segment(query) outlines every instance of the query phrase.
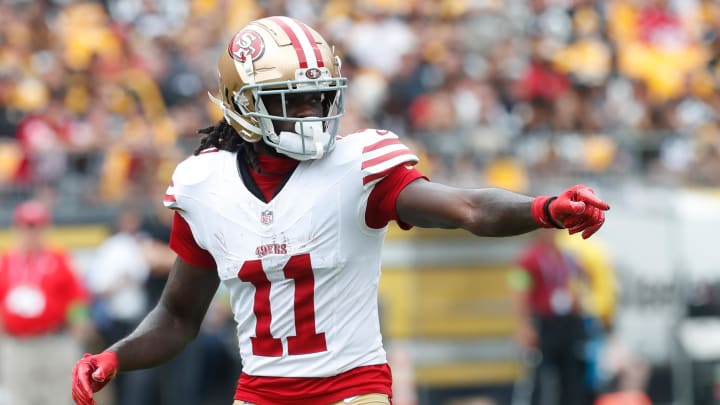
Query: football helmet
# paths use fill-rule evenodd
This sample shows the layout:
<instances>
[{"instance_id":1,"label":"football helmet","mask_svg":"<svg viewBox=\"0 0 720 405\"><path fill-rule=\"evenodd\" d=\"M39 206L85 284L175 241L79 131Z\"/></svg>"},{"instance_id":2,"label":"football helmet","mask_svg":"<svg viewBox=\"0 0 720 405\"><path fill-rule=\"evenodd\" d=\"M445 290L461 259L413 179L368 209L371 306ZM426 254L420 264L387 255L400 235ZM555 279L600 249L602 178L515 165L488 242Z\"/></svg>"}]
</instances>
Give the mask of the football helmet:
<instances>
[{"instance_id":1,"label":"football helmet","mask_svg":"<svg viewBox=\"0 0 720 405\"><path fill-rule=\"evenodd\" d=\"M304 23L288 17L274 16L253 21L236 33L218 60L219 98L209 94L212 101L220 107L226 120L246 142L257 142L262 140L279 152L299 160L316 159L333 149L340 119L344 113L344 92L347 87L347 79L340 75L341 62L323 37ZM282 115L270 115L264 103L264 96L280 97L280 101L284 107L287 95L300 93L322 93L324 116L314 117L298 117L288 116L286 108L282 108ZM273 124L274 120L294 122L295 132L278 131Z\"/></svg>"}]
</instances>

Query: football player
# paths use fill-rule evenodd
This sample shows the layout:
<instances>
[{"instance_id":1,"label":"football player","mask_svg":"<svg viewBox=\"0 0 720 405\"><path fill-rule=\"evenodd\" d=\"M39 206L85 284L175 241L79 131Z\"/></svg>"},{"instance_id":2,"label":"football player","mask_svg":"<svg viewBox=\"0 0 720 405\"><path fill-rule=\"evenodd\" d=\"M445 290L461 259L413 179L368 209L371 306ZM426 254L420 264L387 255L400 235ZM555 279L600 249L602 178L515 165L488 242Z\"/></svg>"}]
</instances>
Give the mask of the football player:
<instances>
[{"instance_id":1,"label":"football player","mask_svg":"<svg viewBox=\"0 0 720 405\"><path fill-rule=\"evenodd\" d=\"M517 235L543 227L564 228L588 238L602 226L609 206L584 185L576 185L555 196L531 197L499 189L460 189L431 182L412 166L419 160L393 132L369 129L339 137L337 133L347 81L340 73L340 61L329 44L312 28L294 19L278 16L256 20L237 32L219 59L219 97L210 96L223 112L224 120L201 131L205 135L194 155L178 164L163 202L175 212L171 243L178 257L160 302L134 332L97 355L85 354L73 370L72 396L79 405L94 404L93 396L119 372L155 366L178 354L196 335L212 298L221 281L230 293L243 367L235 395L235 404L390 404L391 376L381 338L377 302L382 247L388 223L396 220L400 227L460 228L481 236Z\"/></svg>"}]
</instances>

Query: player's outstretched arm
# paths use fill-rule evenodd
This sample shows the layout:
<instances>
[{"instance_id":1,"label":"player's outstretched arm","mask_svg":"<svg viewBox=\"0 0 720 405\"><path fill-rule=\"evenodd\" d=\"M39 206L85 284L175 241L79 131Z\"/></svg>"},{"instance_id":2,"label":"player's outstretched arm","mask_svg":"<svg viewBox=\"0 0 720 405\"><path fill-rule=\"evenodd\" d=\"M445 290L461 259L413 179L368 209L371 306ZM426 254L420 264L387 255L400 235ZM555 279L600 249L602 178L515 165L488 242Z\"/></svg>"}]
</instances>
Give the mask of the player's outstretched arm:
<instances>
[{"instance_id":1,"label":"player's outstretched arm","mask_svg":"<svg viewBox=\"0 0 720 405\"><path fill-rule=\"evenodd\" d=\"M605 219L604 212L609 209L609 205L596 196L593 190L583 185L576 185L555 196L544 196L532 197L497 188L473 189L464 189L452 187L420 179L406 186L399 194L396 205L398 216L404 222L420 227L451 228L462 228L480 236L510 236L525 233L541 227L567 228L570 233L582 232L583 238L588 238L602 226Z\"/></svg>"},{"instance_id":2,"label":"player's outstretched arm","mask_svg":"<svg viewBox=\"0 0 720 405\"><path fill-rule=\"evenodd\" d=\"M176 355L191 341L195 338L200 328L202 321L219 285L219 280L215 269L204 269L193 266L178 258L173 267L159 302L132 333L112 346L102 353L95 355L87 354L74 366L72 380L72 397L78 405L94 405L93 394L103 388L118 372L151 367L161 364Z\"/></svg>"}]
</instances>

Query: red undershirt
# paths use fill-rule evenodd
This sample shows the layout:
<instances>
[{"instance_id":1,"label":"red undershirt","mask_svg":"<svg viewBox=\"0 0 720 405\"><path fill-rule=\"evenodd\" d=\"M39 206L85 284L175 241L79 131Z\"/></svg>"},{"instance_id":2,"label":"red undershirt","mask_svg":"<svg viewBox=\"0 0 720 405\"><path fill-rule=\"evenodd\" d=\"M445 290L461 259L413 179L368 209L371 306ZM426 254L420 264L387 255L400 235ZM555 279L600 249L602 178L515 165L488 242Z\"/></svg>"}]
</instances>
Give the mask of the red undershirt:
<instances>
[{"instance_id":1,"label":"red undershirt","mask_svg":"<svg viewBox=\"0 0 720 405\"><path fill-rule=\"evenodd\" d=\"M373 393L382 393L392 397L391 385L392 381L391 370L387 364L360 367L332 377L318 378L262 377L248 375L244 373L240 377L234 399L264 405L275 405L263 402L272 397L284 405L299 405L329 403L336 402L352 396ZM373 228L382 228L394 219L401 228L410 230L411 226L398 220L395 204L400 191L412 181L424 177L418 170L400 165L390 170L386 177L376 184L368 199L366 214L366 224ZM204 268L215 268L214 260L208 252L197 245L187 223L179 214L175 213L173 223L170 246L183 260L194 266ZM271 200L280 185L299 162L291 159L258 154L257 158L263 173L257 173L254 169L249 170L255 182L267 201ZM264 393L262 397L256 395L260 392Z\"/></svg>"}]
</instances>

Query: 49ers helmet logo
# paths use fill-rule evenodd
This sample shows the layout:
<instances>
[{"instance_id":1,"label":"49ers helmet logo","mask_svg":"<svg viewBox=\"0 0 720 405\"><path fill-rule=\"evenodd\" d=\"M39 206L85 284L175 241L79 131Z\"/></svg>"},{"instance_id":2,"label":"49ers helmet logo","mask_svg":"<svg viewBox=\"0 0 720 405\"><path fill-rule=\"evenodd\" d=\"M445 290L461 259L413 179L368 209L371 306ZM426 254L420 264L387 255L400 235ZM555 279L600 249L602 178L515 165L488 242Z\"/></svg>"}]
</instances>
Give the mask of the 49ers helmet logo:
<instances>
[{"instance_id":1,"label":"49ers helmet logo","mask_svg":"<svg viewBox=\"0 0 720 405\"><path fill-rule=\"evenodd\" d=\"M321 71L317 68L311 68L307 70L306 69L305 75L307 78L312 79L318 79L321 75Z\"/></svg>"},{"instance_id":2,"label":"49ers helmet logo","mask_svg":"<svg viewBox=\"0 0 720 405\"><path fill-rule=\"evenodd\" d=\"M231 41L228 47L228 51L231 57L237 61L244 62L246 57L249 56L253 62L263 55L265 48L264 40L261 35L252 30L245 29L236 34Z\"/></svg>"}]
</instances>

